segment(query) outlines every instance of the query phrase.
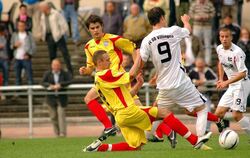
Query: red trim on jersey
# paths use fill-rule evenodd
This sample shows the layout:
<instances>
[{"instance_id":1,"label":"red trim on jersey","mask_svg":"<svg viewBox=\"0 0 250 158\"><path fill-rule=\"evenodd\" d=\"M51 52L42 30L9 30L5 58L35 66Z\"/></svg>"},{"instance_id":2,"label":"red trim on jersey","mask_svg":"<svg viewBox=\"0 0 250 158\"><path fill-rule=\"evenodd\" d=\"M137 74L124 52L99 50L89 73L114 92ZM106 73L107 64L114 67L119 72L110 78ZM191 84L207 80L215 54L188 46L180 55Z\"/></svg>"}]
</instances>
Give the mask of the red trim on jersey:
<instances>
[{"instance_id":1,"label":"red trim on jersey","mask_svg":"<svg viewBox=\"0 0 250 158\"><path fill-rule=\"evenodd\" d=\"M95 40L96 44L99 44L101 40Z\"/></svg>"},{"instance_id":2,"label":"red trim on jersey","mask_svg":"<svg viewBox=\"0 0 250 158\"><path fill-rule=\"evenodd\" d=\"M101 79L107 82L114 82L118 80L122 77L123 73L120 75L116 77L113 76L111 70L109 70L103 75L99 76Z\"/></svg>"},{"instance_id":3,"label":"red trim on jersey","mask_svg":"<svg viewBox=\"0 0 250 158\"><path fill-rule=\"evenodd\" d=\"M127 105L127 104L125 100L120 87L116 87L118 88L113 88L114 91L122 103L125 107L126 109Z\"/></svg>"},{"instance_id":4,"label":"red trim on jersey","mask_svg":"<svg viewBox=\"0 0 250 158\"><path fill-rule=\"evenodd\" d=\"M85 45L85 49L88 49L89 45L89 43Z\"/></svg>"},{"instance_id":5,"label":"red trim on jersey","mask_svg":"<svg viewBox=\"0 0 250 158\"><path fill-rule=\"evenodd\" d=\"M110 38L111 42L112 41L114 48L114 50L119 58L120 60L118 69L119 67L119 70L122 63L123 59L122 51L118 48L115 46L115 41L116 41L120 38L122 37L120 36L118 36L114 38Z\"/></svg>"},{"instance_id":6,"label":"red trim on jersey","mask_svg":"<svg viewBox=\"0 0 250 158\"><path fill-rule=\"evenodd\" d=\"M151 123L155 121L157 119L151 115L150 115L149 111L151 108L152 107L148 108L141 108L142 111L143 109L144 113L145 111L148 116L151 122Z\"/></svg>"}]
</instances>

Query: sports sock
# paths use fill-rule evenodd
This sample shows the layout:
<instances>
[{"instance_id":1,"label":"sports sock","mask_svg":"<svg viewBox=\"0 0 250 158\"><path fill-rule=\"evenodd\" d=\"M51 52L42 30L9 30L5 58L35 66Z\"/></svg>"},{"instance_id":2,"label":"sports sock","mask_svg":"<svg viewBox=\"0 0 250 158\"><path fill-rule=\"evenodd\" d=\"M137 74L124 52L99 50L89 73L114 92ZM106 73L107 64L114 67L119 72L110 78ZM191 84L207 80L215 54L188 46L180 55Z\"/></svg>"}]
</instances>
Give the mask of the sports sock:
<instances>
[{"instance_id":1,"label":"sports sock","mask_svg":"<svg viewBox=\"0 0 250 158\"><path fill-rule=\"evenodd\" d=\"M245 116L239 121L238 122L243 130L245 130L245 131L249 136L250 134L250 121L248 117Z\"/></svg>"},{"instance_id":2,"label":"sports sock","mask_svg":"<svg viewBox=\"0 0 250 158\"><path fill-rule=\"evenodd\" d=\"M208 112L207 115L207 120L210 121L215 122L219 122L220 118L214 114L210 112ZM197 117L197 113L196 113L192 116Z\"/></svg>"},{"instance_id":3,"label":"sports sock","mask_svg":"<svg viewBox=\"0 0 250 158\"><path fill-rule=\"evenodd\" d=\"M122 143L112 144L102 144L98 149L98 151L131 151L141 149L139 148L135 148L131 147L125 142L120 142Z\"/></svg>"},{"instance_id":4,"label":"sports sock","mask_svg":"<svg viewBox=\"0 0 250 158\"><path fill-rule=\"evenodd\" d=\"M187 128L179 119L175 118L175 117L172 112L171 114L167 116L167 117L163 119L163 122L167 124L168 128L169 127L177 133L185 138L193 145L195 145L198 139L198 137L190 132Z\"/></svg>"},{"instance_id":5,"label":"sports sock","mask_svg":"<svg viewBox=\"0 0 250 158\"><path fill-rule=\"evenodd\" d=\"M197 112L196 128L196 135L198 136L202 136L204 135L206 131L207 121L207 109L205 106L205 108Z\"/></svg>"},{"instance_id":6,"label":"sports sock","mask_svg":"<svg viewBox=\"0 0 250 158\"><path fill-rule=\"evenodd\" d=\"M112 124L108 117L107 113L105 111L101 105L101 103L100 105L96 99L94 99L92 100L87 104L88 108L92 113L93 115L97 117L99 121L103 124L105 128L109 128L112 127Z\"/></svg>"},{"instance_id":7,"label":"sports sock","mask_svg":"<svg viewBox=\"0 0 250 158\"><path fill-rule=\"evenodd\" d=\"M167 135L168 137L172 131L172 129L170 129L163 121L158 127L156 130L156 132L155 132L158 138L163 138L163 134Z\"/></svg>"}]
</instances>

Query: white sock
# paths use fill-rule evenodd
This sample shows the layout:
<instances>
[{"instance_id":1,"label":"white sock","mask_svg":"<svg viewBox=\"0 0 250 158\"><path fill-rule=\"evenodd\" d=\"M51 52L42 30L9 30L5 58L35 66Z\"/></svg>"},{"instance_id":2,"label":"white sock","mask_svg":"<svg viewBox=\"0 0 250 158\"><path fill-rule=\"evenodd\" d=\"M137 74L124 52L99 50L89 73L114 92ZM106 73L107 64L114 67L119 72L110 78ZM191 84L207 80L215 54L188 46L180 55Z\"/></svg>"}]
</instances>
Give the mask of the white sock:
<instances>
[{"instance_id":1,"label":"white sock","mask_svg":"<svg viewBox=\"0 0 250 158\"><path fill-rule=\"evenodd\" d=\"M249 136L250 134L250 119L247 117L245 116L238 122L243 130L245 130L245 131Z\"/></svg>"},{"instance_id":2,"label":"white sock","mask_svg":"<svg viewBox=\"0 0 250 158\"><path fill-rule=\"evenodd\" d=\"M146 137L148 139L152 137L152 134L153 136L157 128L162 121L163 120L156 120L158 121L154 121L152 124L152 128L151 131L145 131Z\"/></svg>"},{"instance_id":3,"label":"white sock","mask_svg":"<svg viewBox=\"0 0 250 158\"><path fill-rule=\"evenodd\" d=\"M206 131L207 121L207 107L203 109L202 110L197 112L197 116L196 127L196 135L199 137L204 135Z\"/></svg>"},{"instance_id":4,"label":"white sock","mask_svg":"<svg viewBox=\"0 0 250 158\"><path fill-rule=\"evenodd\" d=\"M162 123L162 120L156 120L158 121L154 121L152 124L152 126L151 133L154 134L155 133L157 128L158 128L159 124Z\"/></svg>"},{"instance_id":5,"label":"white sock","mask_svg":"<svg viewBox=\"0 0 250 158\"><path fill-rule=\"evenodd\" d=\"M112 151L112 144L108 144L108 147L107 151Z\"/></svg>"}]
</instances>

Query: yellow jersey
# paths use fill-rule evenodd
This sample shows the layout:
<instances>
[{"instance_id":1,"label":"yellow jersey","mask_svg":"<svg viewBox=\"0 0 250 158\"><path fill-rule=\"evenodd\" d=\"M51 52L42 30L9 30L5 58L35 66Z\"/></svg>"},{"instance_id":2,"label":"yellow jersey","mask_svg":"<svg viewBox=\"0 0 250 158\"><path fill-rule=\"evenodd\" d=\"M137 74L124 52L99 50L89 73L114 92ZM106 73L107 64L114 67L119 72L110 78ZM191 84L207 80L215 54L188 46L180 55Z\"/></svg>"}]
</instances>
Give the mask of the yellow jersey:
<instances>
[{"instance_id":1,"label":"yellow jersey","mask_svg":"<svg viewBox=\"0 0 250 158\"><path fill-rule=\"evenodd\" d=\"M126 108L130 106L135 106L133 97L132 97L128 88L128 83L130 83L130 76L128 72L120 72L116 70L111 69L107 69L96 73L95 76L95 87L100 97L111 113L115 114L118 110Z\"/></svg>"},{"instance_id":2,"label":"yellow jersey","mask_svg":"<svg viewBox=\"0 0 250 158\"><path fill-rule=\"evenodd\" d=\"M94 64L92 58L94 53L99 50L105 50L108 54L110 58L111 63L110 68L114 70L122 71L126 71L122 68L121 64L123 59L122 54L122 52L125 52L131 54L133 53L135 48L136 48L135 44L127 39L123 38L120 36L106 33L100 40L95 40L93 39L88 42L85 46L85 51L87 59L87 67L94 67Z\"/></svg>"}]
</instances>

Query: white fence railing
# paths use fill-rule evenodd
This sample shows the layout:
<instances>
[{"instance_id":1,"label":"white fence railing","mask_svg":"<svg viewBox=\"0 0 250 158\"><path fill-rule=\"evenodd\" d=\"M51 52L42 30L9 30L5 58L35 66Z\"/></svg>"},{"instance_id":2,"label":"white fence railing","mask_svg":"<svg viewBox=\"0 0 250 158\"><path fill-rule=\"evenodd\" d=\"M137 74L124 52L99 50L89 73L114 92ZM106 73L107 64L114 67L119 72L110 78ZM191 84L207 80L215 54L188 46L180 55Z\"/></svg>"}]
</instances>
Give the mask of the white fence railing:
<instances>
[{"instance_id":1,"label":"white fence railing","mask_svg":"<svg viewBox=\"0 0 250 158\"><path fill-rule=\"evenodd\" d=\"M43 86L39 85L23 85L21 86L4 86L0 87L0 92L4 93L4 95L8 96L19 95L24 95L28 96L28 107L29 127L29 135L31 139L33 135L33 98L35 95L39 95L54 94L54 92L47 92L45 88ZM92 85L94 84L72 84L67 87L68 90L64 92L57 92L57 94L69 94L67 95L73 94L77 94L81 95L83 93L82 90L85 89L89 89L94 86ZM150 87L148 83L144 83L143 87L145 92L145 102L147 106L150 105Z\"/></svg>"}]
</instances>

